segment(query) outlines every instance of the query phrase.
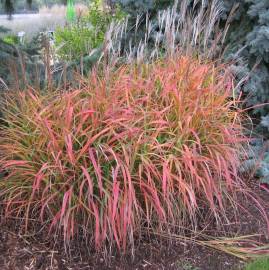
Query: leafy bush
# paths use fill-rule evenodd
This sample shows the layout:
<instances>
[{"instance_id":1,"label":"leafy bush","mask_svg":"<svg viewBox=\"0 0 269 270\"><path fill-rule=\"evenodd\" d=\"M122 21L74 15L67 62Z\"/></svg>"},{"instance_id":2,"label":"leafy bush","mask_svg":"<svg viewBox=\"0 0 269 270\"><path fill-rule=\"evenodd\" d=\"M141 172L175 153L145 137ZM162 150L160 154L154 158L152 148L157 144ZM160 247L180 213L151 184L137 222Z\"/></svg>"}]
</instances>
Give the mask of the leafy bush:
<instances>
[{"instance_id":1,"label":"leafy bush","mask_svg":"<svg viewBox=\"0 0 269 270\"><path fill-rule=\"evenodd\" d=\"M19 43L19 38L15 35L6 35L3 39L3 41L9 44L16 45Z\"/></svg>"},{"instance_id":2,"label":"leafy bush","mask_svg":"<svg viewBox=\"0 0 269 270\"><path fill-rule=\"evenodd\" d=\"M94 1L90 7L89 14L78 19L76 23L72 23L64 27L57 27L55 34L55 44L58 49L58 53L62 59L69 60L76 60L90 53L92 49L99 47L103 43L107 29L110 24L113 20L118 20L122 19L124 15L119 8L116 8L115 13L112 13L108 10L103 10L100 6L99 1Z\"/></svg>"},{"instance_id":3,"label":"leafy bush","mask_svg":"<svg viewBox=\"0 0 269 270\"><path fill-rule=\"evenodd\" d=\"M1 128L0 139L1 170L6 172L6 176L0 181L0 194L3 208L7 217L16 215L24 218L27 228L32 219L48 220L50 230L56 233L62 232L66 243L81 232L87 239L94 240L96 249L102 248L108 243L124 250L135 243L135 239L145 232L145 226L149 231L158 229L169 232L181 225L195 228L206 209L214 214L219 222L225 213L227 204L232 204L238 190L244 192L244 185L237 172L244 149L243 144L246 139L242 136L241 113L236 108L237 101L230 99L232 88L232 79L224 66L217 66L213 63L203 63L198 60L182 56L175 56L148 65L134 66L124 66L102 78L94 71L86 81L81 81L81 89L75 89L70 92L58 92L42 94L31 89L11 96L7 96L4 106L4 116L5 126Z\"/></svg>"},{"instance_id":4,"label":"leafy bush","mask_svg":"<svg viewBox=\"0 0 269 270\"><path fill-rule=\"evenodd\" d=\"M20 43L18 42L20 42L18 37L15 35L6 35L3 39L3 41L7 43L12 45L16 45Z\"/></svg>"},{"instance_id":5,"label":"leafy bush","mask_svg":"<svg viewBox=\"0 0 269 270\"><path fill-rule=\"evenodd\" d=\"M58 48L57 52L61 59L70 60L78 59L79 57L84 55L90 52L92 48L96 47L101 44L99 39L95 40L93 37L94 34L92 30L83 22L78 25L72 25L62 28L57 28L55 34L55 43Z\"/></svg>"}]
</instances>

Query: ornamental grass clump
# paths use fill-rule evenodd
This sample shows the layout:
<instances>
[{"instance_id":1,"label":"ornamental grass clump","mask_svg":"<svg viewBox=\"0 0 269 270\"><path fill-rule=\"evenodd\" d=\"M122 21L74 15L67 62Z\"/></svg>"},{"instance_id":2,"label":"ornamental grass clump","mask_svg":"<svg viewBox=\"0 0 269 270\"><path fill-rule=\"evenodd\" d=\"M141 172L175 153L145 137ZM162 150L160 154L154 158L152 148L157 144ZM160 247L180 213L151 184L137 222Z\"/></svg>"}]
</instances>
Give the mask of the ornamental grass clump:
<instances>
[{"instance_id":1,"label":"ornamental grass clump","mask_svg":"<svg viewBox=\"0 0 269 270\"><path fill-rule=\"evenodd\" d=\"M237 107L238 101L232 99L233 81L226 67L211 62L207 63L186 56L179 55L139 66L133 65L123 66L100 77L97 71L93 71L88 79L80 81L80 88L67 92L40 93L30 89L26 91L7 96L4 103L4 124L1 128L0 140L1 170L6 174L0 181L0 198L6 217L17 216L24 220L24 229L28 230L34 219L46 222L43 228L64 237L65 243L82 234L98 250L111 245L125 251L128 247L134 247L136 242L146 231L171 232L182 226L195 230L203 218L202 212L210 211L218 222L222 221L226 214L228 205L236 208L236 196L238 192L245 192L245 186L237 172L247 139L243 136L242 113Z\"/></svg>"}]
</instances>

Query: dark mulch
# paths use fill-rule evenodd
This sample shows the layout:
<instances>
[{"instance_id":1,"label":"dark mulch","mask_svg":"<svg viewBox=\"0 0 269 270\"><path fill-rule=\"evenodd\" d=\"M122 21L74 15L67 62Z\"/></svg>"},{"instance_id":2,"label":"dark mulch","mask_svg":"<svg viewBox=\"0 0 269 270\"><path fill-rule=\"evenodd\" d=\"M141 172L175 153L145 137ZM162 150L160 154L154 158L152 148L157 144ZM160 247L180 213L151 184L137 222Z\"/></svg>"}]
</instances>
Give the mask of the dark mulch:
<instances>
[{"instance_id":1,"label":"dark mulch","mask_svg":"<svg viewBox=\"0 0 269 270\"><path fill-rule=\"evenodd\" d=\"M150 270L157 270L161 269L170 270L235 270L242 269L244 263L238 259L218 251L194 244L184 243L177 241L170 243L164 241L160 242L158 238L149 242L145 241L137 248L133 257L129 255L122 257L118 255L112 256L109 262L105 263L104 254L95 255L87 251L86 247L82 248L77 247L70 251L68 257L63 249L55 246L43 236L25 237L20 234L19 231L14 229L12 222L8 224L2 222L0 226L0 270L82 270L87 269L102 270L106 269L131 270L141 269ZM242 198L242 204L249 212L242 211L234 221L227 224L221 228L227 232L236 232L240 235L261 233L266 235L266 225L259 212L252 202ZM269 193L261 190L258 186L253 186L255 192L259 194L263 200L269 202ZM269 243L267 238L263 236L260 240L264 242ZM269 205L267 205L266 210L269 214ZM212 235L215 232L211 231Z\"/></svg>"},{"instance_id":2,"label":"dark mulch","mask_svg":"<svg viewBox=\"0 0 269 270\"><path fill-rule=\"evenodd\" d=\"M29 241L9 231L3 230L0 234L1 241L0 246L0 270L38 270L36 269L44 270L71 270L94 269L98 270L113 269L128 269L132 270L139 269L145 269L149 270L158 269L181 270L219 270L238 269L242 262L235 258L206 248L193 245L183 245L176 242L172 245L146 244L142 244L136 252L133 260L131 256L121 257L117 256L110 259L109 263L105 263L101 255L97 256L86 256L86 253L72 251L74 255L71 259L66 256L63 250L51 248L49 243L40 243L37 241Z\"/></svg>"}]
</instances>

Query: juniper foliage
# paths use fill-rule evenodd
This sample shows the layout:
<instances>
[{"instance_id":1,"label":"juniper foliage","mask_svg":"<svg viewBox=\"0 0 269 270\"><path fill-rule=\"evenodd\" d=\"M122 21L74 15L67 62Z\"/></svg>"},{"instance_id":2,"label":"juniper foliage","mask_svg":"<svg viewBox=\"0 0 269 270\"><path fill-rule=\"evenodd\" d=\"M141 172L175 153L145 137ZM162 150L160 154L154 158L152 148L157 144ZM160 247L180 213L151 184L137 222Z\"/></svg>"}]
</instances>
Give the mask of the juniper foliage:
<instances>
[{"instance_id":1,"label":"juniper foliage","mask_svg":"<svg viewBox=\"0 0 269 270\"><path fill-rule=\"evenodd\" d=\"M265 104L269 102L269 0L224 0L225 13L223 15L223 20L227 19L228 15L232 8L236 6L237 10L232 18L229 32L226 41L228 48L226 55L227 59L232 59L237 61L234 70L238 80L241 84L239 90L242 91L246 99L246 107L253 107L249 112L254 124L254 131L257 136L262 136L262 139L254 141L252 147L253 156L248 162L247 167L257 167L257 174L261 178L263 182L269 183L269 150L267 145L267 141L269 137L269 105ZM260 166L257 166L257 156L259 161Z\"/></svg>"},{"instance_id":2,"label":"juniper foliage","mask_svg":"<svg viewBox=\"0 0 269 270\"><path fill-rule=\"evenodd\" d=\"M112 0L112 3L116 4L120 4L120 5L124 11L131 15L131 16L136 17L136 15L140 15L144 13L149 13L153 15L157 13L158 11L166 8L173 4L175 2L172 0Z\"/></svg>"},{"instance_id":3,"label":"juniper foliage","mask_svg":"<svg viewBox=\"0 0 269 270\"><path fill-rule=\"evenodd\" d=\"M255 106L255 108L251 110L251 114L257 124L257 131L265 136L269 136L269 121L266 120L269 118L269 105L259 106L258 105L269 102L269 0L225 0L224 5L226 13L223 17L224 20L234 5L238 6L237 11L235 14L231 23L230 30L227 40L227 44L229 48L226 55L228 59L236 58L241 57L241 61L239 61L235 67L236 74L239 80L247 77L242 84L242 89L247 99L247 106L250 107Z\"/></svg>"}]
</instances>

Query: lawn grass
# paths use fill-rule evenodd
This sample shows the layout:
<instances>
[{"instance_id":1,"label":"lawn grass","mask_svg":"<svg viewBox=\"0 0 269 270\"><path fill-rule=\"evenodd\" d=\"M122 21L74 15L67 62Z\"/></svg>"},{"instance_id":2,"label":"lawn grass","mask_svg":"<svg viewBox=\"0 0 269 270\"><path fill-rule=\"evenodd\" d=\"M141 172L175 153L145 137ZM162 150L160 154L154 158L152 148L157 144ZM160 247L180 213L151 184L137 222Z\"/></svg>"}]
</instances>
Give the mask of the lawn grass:
<instances>
[{"instance_id":1,"label":"lawn grass","mask_svg":"<svg viewBox=\"0 0 269 270\"><path fill-rule=\"evenodd\" d=\"M256 260L255 261L251 263L246 266L245 270L269 270L269 256L267 257L266 257Z\"/></svg>"}]
</instances>

